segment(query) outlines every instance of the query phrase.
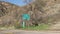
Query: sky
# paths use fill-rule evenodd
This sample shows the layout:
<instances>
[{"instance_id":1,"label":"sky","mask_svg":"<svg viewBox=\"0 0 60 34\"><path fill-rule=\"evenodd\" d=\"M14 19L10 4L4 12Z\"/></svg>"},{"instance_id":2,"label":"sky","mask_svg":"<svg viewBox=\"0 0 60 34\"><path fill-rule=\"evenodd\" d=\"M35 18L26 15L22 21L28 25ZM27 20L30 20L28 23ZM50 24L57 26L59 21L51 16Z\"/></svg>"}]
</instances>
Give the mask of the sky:
<instances>
[{"instance_id":1,"label":"sky","mask_svg":"<svg viewBox=\"0 0 60 34\"><path fill-rule=\"evenodd\" d=\"M28 4L30 3L28 2L32 2L32 0L28 1L30 0L27 0L27 4L26 2L23 1L25 0L1 0L7 2L18 5L19 6L24 6Z\"/></svg>"}]
</instances>

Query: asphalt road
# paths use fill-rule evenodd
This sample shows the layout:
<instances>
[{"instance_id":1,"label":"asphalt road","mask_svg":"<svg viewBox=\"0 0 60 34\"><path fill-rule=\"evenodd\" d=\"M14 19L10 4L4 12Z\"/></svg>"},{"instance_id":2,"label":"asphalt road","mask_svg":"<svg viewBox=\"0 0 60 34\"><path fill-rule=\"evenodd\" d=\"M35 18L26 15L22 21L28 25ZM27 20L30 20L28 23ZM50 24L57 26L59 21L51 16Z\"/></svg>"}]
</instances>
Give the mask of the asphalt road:
<instances>
[{"instance_id":1,"label":"asphalt road","mask_svg":"<svg viewBox=\"0 0 60 34\"><path fill-rule=\"evenodd\" d=\"M5 31L0 31L0 34L60 34L60 31L28 31L24 30L26 31L22 30L3 30Z\"/></svg>"}]
</instances>

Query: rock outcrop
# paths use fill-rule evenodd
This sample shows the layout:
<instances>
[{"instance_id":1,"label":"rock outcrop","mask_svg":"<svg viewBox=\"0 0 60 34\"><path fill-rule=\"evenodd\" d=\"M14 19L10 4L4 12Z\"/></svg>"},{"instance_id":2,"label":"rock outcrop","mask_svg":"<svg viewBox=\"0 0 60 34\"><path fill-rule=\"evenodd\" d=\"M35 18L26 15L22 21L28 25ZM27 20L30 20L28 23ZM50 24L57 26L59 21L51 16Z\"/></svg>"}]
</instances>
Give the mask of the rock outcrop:
<instances>
[{"instance_id":1,"label":"rock outcrop","mask_svg":"<svg viewBox=\"0 0 60 34\"><path fill-rule=\"evenodd\" d=\"M59 0L36 0L36 1L29 4L23 7L20 7L16 5L6 2L0 2L0 26L1 24L6 25L6 24L9 25L7 24L12 25L17 25L15 24L21 25L23 20L22 19L22 14L26 14L25 13L30 15L30 20L29 21L25 21L27 26L30 26L35 25L36 26L42 24L56 24L58 20L59 22L60 20L59 16L60 18L60 9L59 11L60 7L60 3Z\"/></svg>"}]
</instances>

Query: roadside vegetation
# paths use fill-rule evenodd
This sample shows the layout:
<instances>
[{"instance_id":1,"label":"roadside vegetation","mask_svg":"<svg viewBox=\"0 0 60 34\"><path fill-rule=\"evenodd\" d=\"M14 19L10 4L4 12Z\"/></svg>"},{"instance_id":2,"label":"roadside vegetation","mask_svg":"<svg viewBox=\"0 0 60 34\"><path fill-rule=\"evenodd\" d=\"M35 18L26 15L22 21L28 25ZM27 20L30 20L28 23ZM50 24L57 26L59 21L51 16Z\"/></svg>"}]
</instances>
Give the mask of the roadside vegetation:
<instances>
[{"instance_id":1,"label":"roadside vegetation","mask_svg":"<svg viewBox=\"0 0 60 34\"><path fill-rule=\"evenodd\" d=\"M23 28L21 29L23 29L26 30L24 29L29 30L48 30L48 29L50 26L46 24L42 24L38 26L31 26Z\"/></svg>"},{"instance_id":2,"label":"roadside vegetation","mask_svg":"<svg viewBox=\"0 0 60 34\"><path fill-rule=\"evenodd\" d=\"M0 30L6 30L9 29L7 30L12 29L17 29L28 30L38 30L36 31L43 30L48 30L50 26L51 25L45 24L41 24L37 26L25 26L24 28L21 26L17 26L5 27L0 26Z\"/></svg>"}]
</instances>

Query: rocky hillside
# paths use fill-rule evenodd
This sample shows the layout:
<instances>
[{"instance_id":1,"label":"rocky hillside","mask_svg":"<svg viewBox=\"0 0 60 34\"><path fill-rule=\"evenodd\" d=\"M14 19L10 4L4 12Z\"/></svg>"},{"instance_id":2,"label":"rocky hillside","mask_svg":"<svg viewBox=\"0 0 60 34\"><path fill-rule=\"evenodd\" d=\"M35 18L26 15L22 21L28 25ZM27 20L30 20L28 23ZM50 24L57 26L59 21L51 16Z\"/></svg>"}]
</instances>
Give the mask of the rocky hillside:
<instances>
[{"instance_id":1,"label":"rocky hillside","mask_svg":"<svg viewBox=\"0 0 60 34\"><path fill-rule=\"evenodd\" d=\"M22 14L26 14L25 13L30 15L30 20L28 21L26 21L26 25L29 26L35 25L35 26L43 23L46 24L56 24L59 20L60 22L60 0L36 0L36 1L27 5L23 7L20 7L16 5L6 2L1 2L0 0L0 25L2 26L3 23L3 26L7 25L11 26L9 25L14 25L18 24L21 25L23 20L22 19Z\"/></svg>"},{"instance_id":2,"label":"rocky hillside","mask_svg":"<svg viewBox=\"0 0 60 34\"><path fill-rule=\"evenodd\" d=\"M1 24L5 25L14 24L17 20L15 19L18 19L19 20L18 14L20 16L22 11L21 10L20 12L21 8L13 4L11 4L7 2L0 2L0 25L3 25Z\"/></svg>"}]
</instances>

